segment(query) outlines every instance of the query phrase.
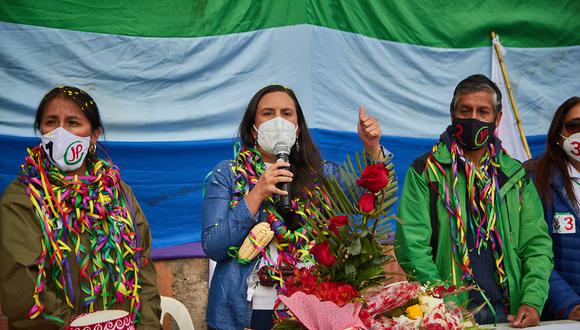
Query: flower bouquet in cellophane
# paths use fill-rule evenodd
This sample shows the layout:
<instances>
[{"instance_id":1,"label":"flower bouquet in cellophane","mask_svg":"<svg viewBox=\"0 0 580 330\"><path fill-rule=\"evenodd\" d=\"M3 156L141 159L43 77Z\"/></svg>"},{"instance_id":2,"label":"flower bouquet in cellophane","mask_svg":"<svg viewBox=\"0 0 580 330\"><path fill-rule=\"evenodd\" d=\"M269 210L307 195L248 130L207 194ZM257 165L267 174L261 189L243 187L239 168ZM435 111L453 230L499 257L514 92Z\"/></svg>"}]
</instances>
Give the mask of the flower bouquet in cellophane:
<instances>
[{"instance_id":1,"label":"flower bouquet in cellophane","mask_svg":"<svg viewBox=\"0 0 580 330\"><path fill-rule=\"evenodd\" d=\"M455 295L475 288L468 286L461 287L440 285L422 285L417 282L408 282L404 281L384 286L379 288L373 292L365 294L365 301L366 309L363 309L359 315L369 329L416 329L439 330L472 329L477 329L477 324L473 317L473 313L459 307L454 300L450 299Z\"/></svg>"},{"instance_id":2,"label":"flower bouquet in cellophane","mask_svg":"<svg viewBox=\"0 0 580 330\"><path fill-rule=\"evenodd\" d=\"M395 261L382 244L392 235L396 218L392 209L396 199L397 183L392 164L377 163L369 164L363 151L361 157L357 152L355 164L347 155L347 160L340 168L341 178L330 177L323 188L328 199L323 201L321 207L324 211L308 219L315 242L305 259L314 261L313 265L294 269L293 275L286 279L279 293L279 297L289 312L289 316L276 321L275 329L325 329L333 330L370 328L378 329L457 329L469 327L474 324L465 322L464 312L451 302L443 301L446 296L455 292L455 288L447 289L443 286L430 288L413 282L404 282L386 285L387 275L385 268L386 264Z\"/></svg>"},{"instance_id":3,"label":"flower bouquet in cellophane","mask_svg":"<svg viewBox=\"0 0 580 330\"><path fill-rule=\"evenodd\" d=\"M325 210L308 220L316 242L309 252L309 259L315 262L311 267L295 268L294 275L285 281L279 296L291 313L291 317L281 320L274 328L281 329L304 328L313 329L329 329L362 328L366 327L358 315L365 304L361 292L371 287L382 286L386 278L385 264L393 261L393 257L386 254L381 242L386 240L393 231L395 218L392 208L396 200L397 185L392 164L368 164L366 155L356 153L356 168L350 158L340 167L340 178L330 177L324 187L325 195L329 197L322 202L321 209Z\"/></svg>"}]
</instances>

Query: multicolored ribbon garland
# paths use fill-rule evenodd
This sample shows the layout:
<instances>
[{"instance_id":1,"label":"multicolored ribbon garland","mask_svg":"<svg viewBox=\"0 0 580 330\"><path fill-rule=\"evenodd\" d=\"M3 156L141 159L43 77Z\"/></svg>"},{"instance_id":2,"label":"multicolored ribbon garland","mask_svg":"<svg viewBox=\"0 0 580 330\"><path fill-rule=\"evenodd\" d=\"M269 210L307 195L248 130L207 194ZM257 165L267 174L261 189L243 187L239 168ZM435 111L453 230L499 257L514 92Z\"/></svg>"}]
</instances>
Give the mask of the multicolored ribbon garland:
<instances>
[{"instance_id":1,"label":"multicolored ribbon garland","mask_svg":"<svg viewBox=\"0 0 580 330\"><path fill-rule=\"evenodd\" d=\"M275 244L278 251L278 257L276 261L271 260L267 254L267 249L260 249L260 252L269 265L269 274L280 284L278 289L283 286L283 279L277 268L284 264L294 266L300 261L312 261L312 257L309 253L310 248L315 244L314 238L316 234L311 227L307 225L306 218L314 218L318 213L321 199L326 198L320 185L316 180L311 186L303 191L301 196L294 198L291 202L291 210L302 219L302 226L295 230L288 229L284 222L284 218L277 212L274 199L271 195L265 201L264 209L268 212L268 220L274 233ZM255 185L266 168L259 152L252 148L242 148L237 151L232 170L236 175L232 201L229 203L232 208L237 206L239 202ZM231 247L230 256L237 258L237 247ZM243 264L249 261L237 260Z\"/></svg>"},{"instance_id":2,"label":"multicolored ribbon garland","mask_svg":"<svg viewBox=\"0 0 580 330\"><path fill-rule=\"evenodd\" d=\"M469 253L467 245L466 235L473 235L477 254L482 248L487 249L489 244L495 260L499 283L505 290L507 286L507 276L505 262L505 249L503 240L502 226L498 224L501 198L499 193L500 189L498 180L499 174L499 164L494 160L495 146L491 144L478 165L464 158L462 151L453 139L450 145L452 176L448 177L442 165L432 156L438 150L438 145L434 146L433 151L427 161L426 167L427 178L435 187L439 191L438 186L443 186L443 191L439 193L449 214L450 224L450 237L453 242L452 246L453 260L462 272L461 280L473 281L473 274L470 264ZM457 188L459 175L458 160L459 156L464 160L464 171L466 179L467 195L468 200L466 201L468 220L464 220ZM432 173L435 180L430 179Z\"/></svg>"},{"instance_id":3,"label":"multicolored ribbon garland","mask_svg":"<svg viewBox=\"0 0 580 330\"><path fill-rule=\"evenodd\" d=\"M139 258L142 249L139 245L137 229L123 197L118 168L109 161L98 159L88 165L87 174L83 176L66 176L48 160L43 150L39 146L28 150L29 156L25 159L19 179L27 187L26 192L31 202L42 229L42 251L38 261L38 272L34 294L34 305L28 314L31 319L41 316L64 324L64 320L44 312L45 307L39 296L46 290L47 279L54 284L57 296L62 297L70 309L74 309L75 294L82 294L84 308L89 312L95 311L95 305L98 298L102 299L102 309L105 310L130 298L130 311L134 322L139 324L141 317L139 312L141 287L139 276L140 265ZM79 278L74 278L70 270L70 262L76 262L79 267ZM74 293L73 281L80 281L81 293ZM88 236L89 245L84 246L82 236Z\"/></svg>"}]
</instances>

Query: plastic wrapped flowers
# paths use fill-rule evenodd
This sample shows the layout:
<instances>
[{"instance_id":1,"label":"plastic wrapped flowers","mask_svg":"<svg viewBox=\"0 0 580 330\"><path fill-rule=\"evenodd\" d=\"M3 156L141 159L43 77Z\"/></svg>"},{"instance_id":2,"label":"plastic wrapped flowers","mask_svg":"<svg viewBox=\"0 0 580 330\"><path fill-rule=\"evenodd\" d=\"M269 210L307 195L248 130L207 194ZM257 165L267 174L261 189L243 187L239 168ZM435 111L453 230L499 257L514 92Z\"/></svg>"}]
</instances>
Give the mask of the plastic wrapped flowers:
<instances>
[{"instance_id":1,"label":"plastic wrapped flowers","mask_svg":"<svg viewBox=\"0 0 580 330\"><path fill-rule=\"evenodd\" d=\"M436 286L421 285L416 282L401 282L388 285L372 293L365 299L367 308L361 310L360 315L367 328L374 329L407 329L448 330L477 328L477 325L471 313L459 307L452 298L456 294L473 288L463 287L458 289L454 286L446 287L442 285Z\"/></svg>"}]
</instances>

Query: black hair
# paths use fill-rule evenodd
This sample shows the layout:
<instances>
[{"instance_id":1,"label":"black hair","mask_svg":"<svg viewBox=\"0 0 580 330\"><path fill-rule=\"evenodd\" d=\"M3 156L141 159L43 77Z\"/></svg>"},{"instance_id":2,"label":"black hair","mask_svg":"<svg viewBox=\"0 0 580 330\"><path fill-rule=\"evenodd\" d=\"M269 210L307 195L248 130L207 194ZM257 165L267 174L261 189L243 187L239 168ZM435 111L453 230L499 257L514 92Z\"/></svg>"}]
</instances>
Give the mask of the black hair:
<instances>
[{"instance_id":1,"label":"black hair","mask_svg":"<svg viewBox=\"0 0 580 330\"><path fill-rule=\"evenodd\" d=\"M536 163L535 166L536 173L535 182L538 192L544 199L549 206L552 202L551 200L550 187L556 170L559 170L563 178L564 186L566 193L574 206L577 201L574 192L573 184L568 169L568 156L558 142L562 140L560 133L565 123L565 119L568 112L580 102L580 97L575 96L570 98L560 105L556 111L550 125L547 136L546 147L546 151Z\"/></svg>"},{"instance_id":2,"label":"black hair","mask_svg":"<svg viewBox=\"0 0 580 330\"><path fill-rule=\"evenodd\" d=\"M290 197L295 198L306 187L312 183L314 177L318 178L320 183L324 184L322 173L322 162L320 153L313 141L309 132L302 109L294 92L289 88L279 85L269 85L259 90L251 99L246 109L242 120L239 127L238 134L243 146L247 148L252 148L256 145L252 133L259 102L264 95L274 92L284 92L294 101L298 119L298 125L300 132L297 138L296 144L292 147L289 159L291 165L290 169L294 174L293 181L290 187Z\"/></svg>"},{"instance_id":3,"label":"black hair","mask_svg":"<svg viewBox=\"0 0 580 330\"><path fill-rule=\"evenodd\" d=\"M42 99L36 111L34 126L35 131L40 130L40 126L47 104L52 100L60 97L74 102L88 119L91 125L91 131L94 132L99 128L104 135L104 130L97 105L93 98L86 92L78 88L70 86L58 86L49 91Z\"/></svg>"},{"instance_id":4,"label":"black hair","mask_svg":"<svg viewBox=\"0 0 580 330\"><path fill-rule=\"evenodd\" d=\"M450 111L452 115L453 115L459 96L467 94L476 92L485 91L489 92L492 96L492 100L495 112L498 113L502 110L502 95L500 90L497 85L486 76L482 74L476 74L468 77L461 81L456 87L453 94L453 98L450 105Z\"/></svg>"},{"instance_id":5,"label":"black hair","mask_svg":"<svg viewBox=\"0 0 580 330\"><path fill-rule=\"evenodd\" d=\"M34 128L35 131L39 131L42 119L48 103L52 100L57 98L61 98L69 100L76 104L89 121L91 126L91 133L100 130L101 136L104 136L104 129L97 104L89 94L79 88L71 86L58 86L49 91L43 98L37 108L35 117ZM97 153L100 151L104 157L110 160L110 158L106 149L101 143L97 142L92 152L89 150L86 161L91 164L97 157Z\"/></svg>"}]
</instances>

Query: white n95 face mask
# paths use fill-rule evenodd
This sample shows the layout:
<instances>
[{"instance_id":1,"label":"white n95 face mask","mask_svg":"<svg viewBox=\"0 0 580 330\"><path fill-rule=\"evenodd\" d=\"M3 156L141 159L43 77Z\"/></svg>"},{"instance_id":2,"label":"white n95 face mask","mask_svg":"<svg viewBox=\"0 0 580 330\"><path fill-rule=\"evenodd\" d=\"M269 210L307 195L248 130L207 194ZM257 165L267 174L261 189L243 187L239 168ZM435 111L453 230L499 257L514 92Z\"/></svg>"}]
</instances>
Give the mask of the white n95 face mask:
<instances>
[{"instance_id":1,"label":"white n95 face mask","mask_svg":"<svg viewBox=\"0 0 580 330\"><path fill-rule=\"evenodd\" d=\"M60 169L65 172L73 171L79 168L82 164L88 152L91 137L80 137L73 134L60 126L52 131L41 136L41 144L51 162Z\"/></svg>"},{"instance_id":2,"label":"white n95 face mask","mask_svg":"<svg viewBox=\"0 0 580 330\"><path fill-rule=\"evenodd\" d=\"M259 146L266 152L272 155L275 155L274 148L279 144L285 144L289 149L295 144L297 127L291 122L281 117L277 117L262 123L258 129L254 124L253 128L257 131L258 135L257 141Z\"/></svg>"},{"instance_id":3,"label":"white n95 face mask","mask_svg":"<svg viewBox=\"0 0 580 330\"><path fill-rule=\"evenodd\" d=\"M566 138L563 135L564 141L562 147L566 154L571 158L577 161L580 161L580 133L575 133Z\"/></svg>"}]
</instances>

